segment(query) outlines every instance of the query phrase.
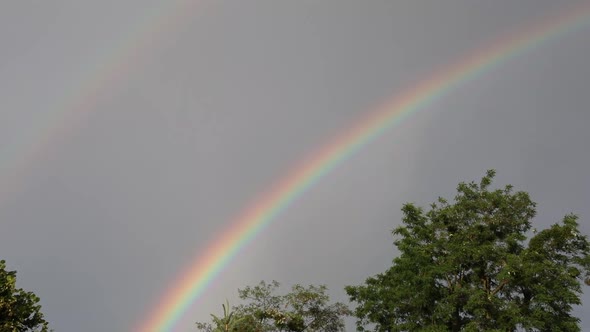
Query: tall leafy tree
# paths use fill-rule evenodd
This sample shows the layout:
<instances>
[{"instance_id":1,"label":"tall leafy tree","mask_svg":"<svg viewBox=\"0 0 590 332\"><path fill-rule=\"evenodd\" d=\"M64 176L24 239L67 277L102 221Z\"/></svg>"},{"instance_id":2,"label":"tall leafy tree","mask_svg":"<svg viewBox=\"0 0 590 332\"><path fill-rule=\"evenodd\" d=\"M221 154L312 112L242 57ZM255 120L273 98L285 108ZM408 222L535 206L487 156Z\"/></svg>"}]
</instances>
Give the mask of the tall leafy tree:
<instances>
[{"instance_id":1,"label":"tall leafy tree","mask_svg":"<svg viewBox=\"0 0 590 332\"><path fill-rule=\"evenodd\" d=\"M5 332L20 332L35 331L48 332L48 324L40 310L39 299L35 294L16 287L16 271L7 271L4 259L0 261L0 331Z\"/></svg>"},{"instance_id":2,"label":"tall leafy tree","mask_svg":"<svg viewBox=\"0 0 590 332\"><path fill-rule=\"evenodd\" d=\"M566 215L561 222L541 231L532 228L532 220L536 213L535 204L526 192L513 192L512 186L494 190L489 189L496 172L490 170L479 183L459 183L453 204L440 197L427 212L411 203L403 206L403 224L392 232L400 255L393 260L393 265L385 272L369 278L362 285L345 287L351 301L358 303L355 312L358 331L580 331L579 319L572 316L572 306L581 304L582 283L590 284L590 246L587 237L579 233L576 215Z\"/></svg>"},{"instance_id":3,"label":"tall leafy tree","mask_svg":"<svg viewBox=\"0 0 590 332\"><path fill-rule=\"evenodd\" d=\"M294 285L289 293L282 295L276 294L280 284L275 281L268 283L263 281L254 287L250 286L238 290L239 298L245 302L229 310L229 305L223 307L225 316L219 317L212 314L212 322L197 323L197 328L202 331L209 332L224 332L229 331L252 332L276 332L280 331L299 332L337 332L345 330L343 318L351 314L347 306L341 303L331 303L328 295L326 286L308 286Z\"/></svg>"}]
</instances>

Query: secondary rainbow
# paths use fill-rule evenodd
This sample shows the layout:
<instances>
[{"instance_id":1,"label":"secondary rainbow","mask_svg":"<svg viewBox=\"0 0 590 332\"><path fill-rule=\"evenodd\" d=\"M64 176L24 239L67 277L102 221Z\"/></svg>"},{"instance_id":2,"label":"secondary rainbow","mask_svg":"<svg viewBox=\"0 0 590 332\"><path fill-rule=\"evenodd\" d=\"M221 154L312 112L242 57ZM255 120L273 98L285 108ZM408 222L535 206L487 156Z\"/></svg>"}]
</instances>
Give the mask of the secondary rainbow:
<instances>
[{"instance_id":1,"label":"secondary rainbow","mask_svg":"<svg viewBox=\"0 0 590 332\"><path fill-rule=\"evenodd\" d=\"M400 123L410 115L425 108L439 98L446 95L459 86L511 58L560 35L584 27L590 20L590 2L584 5L574 8L534 24L515 34L510 35L476 51L455 64L444 68L428 78L395 97L329 142L290 171L263 196L237 216L220 236L212 241L210 245L174 283L138 329L142 332L157 332L170 331L191 305L207 288L216 277L247 244L293 202L338 165L353 155L360 149L389 129Z\"/></svg>"},{"instance_id":2,"label":"secondary rainbow","mask_svg":"<svg viewBox=\"0 0 590 332\"><path fill-rule=\"evenodd\" d=\"M71 67L72 74L69 81L62 88L64 95L56 97L43 112L39 112L26 130L22 130L14 143L0 147L0 204L5 204L8 199L20 190L32 168L42 162L43 157L48 155L74 132L85 124L86 116L96 111L101 99L115 86L123 81L125 77L131 75L162 41L167 36L179 28L196 9L197 6L206 7L201 2L190 0L172 0L146 7L137 11L137 16L129 19L128 25L119 36L110 43L106 43L99 51L78 67Z\"/></svg>"}]
</instances>

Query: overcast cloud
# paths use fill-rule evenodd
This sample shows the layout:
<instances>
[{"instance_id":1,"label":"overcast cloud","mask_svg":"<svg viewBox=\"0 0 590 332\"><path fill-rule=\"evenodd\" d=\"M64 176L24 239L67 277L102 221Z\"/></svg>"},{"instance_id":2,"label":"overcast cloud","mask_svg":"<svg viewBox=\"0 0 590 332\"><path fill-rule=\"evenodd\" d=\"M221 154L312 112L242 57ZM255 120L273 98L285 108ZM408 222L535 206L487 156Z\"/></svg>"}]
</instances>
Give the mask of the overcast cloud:
<instances>
[{"instance_id":1,"label":"overcast cloud","mask_svg":"<svg viewBox=\"0 0 590 332\"><path fill-rule=\"evenodd\" d=\"M179 15L177 1L150 0L54 1L18 1L3 1L0 10L0 158L0 258L18 272L18 285L41 296L43 311L55 331L129 331L145 319L173 280L236 215L308 154L400 91L494 40L583 1L526 0L270 1L199 1ZM582 232L590 235L590 157L588 153L590 113L590 23L492 69L396 126L330 173L272 223L224 271L185 316L176 331L193 331L192 322L207 319L227 299L235 299L236 288L274 278L284 284L327 284L335 299L346 301L342 288L387 269L396 253L389 230L400 224L400 206L407 201L425 205L442 196L452 196L458 181L478 180L490 167L498 170L497 185L514 184L516 189L529 191L538 206L537 228L549 225L571 211L580 215ZM96 85L98 93L83 98L84 106L73 112L66 108ZM584 329L590 332L590 317L582 316ZM586 287L585 304L590 304L590 293Z\"/></svg>"}]
</instances>

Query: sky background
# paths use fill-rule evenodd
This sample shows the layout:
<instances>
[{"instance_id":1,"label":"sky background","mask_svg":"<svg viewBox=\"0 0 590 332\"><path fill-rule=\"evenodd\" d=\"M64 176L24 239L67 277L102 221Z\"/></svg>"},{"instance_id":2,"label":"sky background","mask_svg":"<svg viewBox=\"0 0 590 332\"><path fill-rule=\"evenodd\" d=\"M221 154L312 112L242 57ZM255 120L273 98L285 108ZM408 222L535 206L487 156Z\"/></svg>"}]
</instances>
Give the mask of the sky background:
<instances>
[{"instance_id":1,"label":"sky background","mask_svg":"<svg viewBox=\"0 0 590 332\"><path fill-rule=\"evenodd\" d=\"M9 1L0 4L0 256L11 270L18 270L18 286L40 295L44 313L55 331L129 331L145 320L171 283L238 214L305 157L396 94L502 36L510 35L531 23L584 1L525 0L339 1L196 1L190 4L173 0ZM295 283L327 284L334 300L347 301L342 287L357 284L389 267L396 253L390 231L400 223L403 202L427 205L439 196L452 197L459 181L479 180L488 168L498 169L497 186L508 184L529 192L538 205L537 228L548 226L570 212L579 213L582 232L590 235L590 157L588 153L590 113L590 23L582 28L553 39L494 68L395 126L338 167L292 205L234 259L179 323L177 331L193 331L193 321L208 319L211 312L219 313L225 299L235 300L237 288L275 279L287 286ZM585 332L590 330L590 316L581 317ZM584 303L590 304L590 291L585 287Z\"/></svg>"}]
</instances>

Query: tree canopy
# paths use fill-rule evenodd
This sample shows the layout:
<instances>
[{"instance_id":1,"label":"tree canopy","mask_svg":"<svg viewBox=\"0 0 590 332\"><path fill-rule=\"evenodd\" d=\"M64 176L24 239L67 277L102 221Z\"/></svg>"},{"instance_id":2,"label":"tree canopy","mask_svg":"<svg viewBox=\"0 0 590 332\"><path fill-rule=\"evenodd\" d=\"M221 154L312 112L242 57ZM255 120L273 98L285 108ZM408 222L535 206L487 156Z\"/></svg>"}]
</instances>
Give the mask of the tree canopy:
<instances>
[{"instance_id":1,"label":"tree canopy","mask_svg":"<svg viewBox=\"0 0 590 332\"><path fill-rule=\"evenodd\" d=\"M212 315L212 322L197 323L197 329L206 332L224 332L228 331L251 332L276 332L280 331L299 332L335 332L344 331L344 317L350 315L349 309L343 303L331 303L328 295L326 286L308 286L294 285L289 293L282 295L275 294L280 285L275 281L268 283L262 281L258 285L238 290L239 298L245 302L231 308L229 304L223 305L223 316Z\"/></svg>"},{"instance_id":2,"label":"tree canopy","mask_svg":"<svg viewBox=\"0 0 590 332\"><path fill-rule=\"evenodd\" d=\"M494 190L489 189L496 172L491 170L477 183L459 183L453 204L440 197L427 211L413 204L403 205L403 224L394 229L395 245L400 253L388 270L368 279L362 285L345 287L350 300L358 304L354 311L359 331L567 331L580 331L579 319L572 316L573 306L581 304L582 282L590 283L590 246L587 236L580 235L576 215L567 215L558 223L539 231L532 227L532 220L536 213L536 205L525 191L514 192L512 186Z\"/></svg>"},{"instance_id":3,"label":"tree canopy","mask_svg":"<svg viewBox=\"0 0 590 332\"><path fill-rule=\"evenodd\" d=\"M40 310L39 299L34 293L25 291L16 287L16 271L7 271L4 259L0 261L0 331L5 332L20 332L35 331L48 332L48 324Z\"/></svg>"}]
</instances>

